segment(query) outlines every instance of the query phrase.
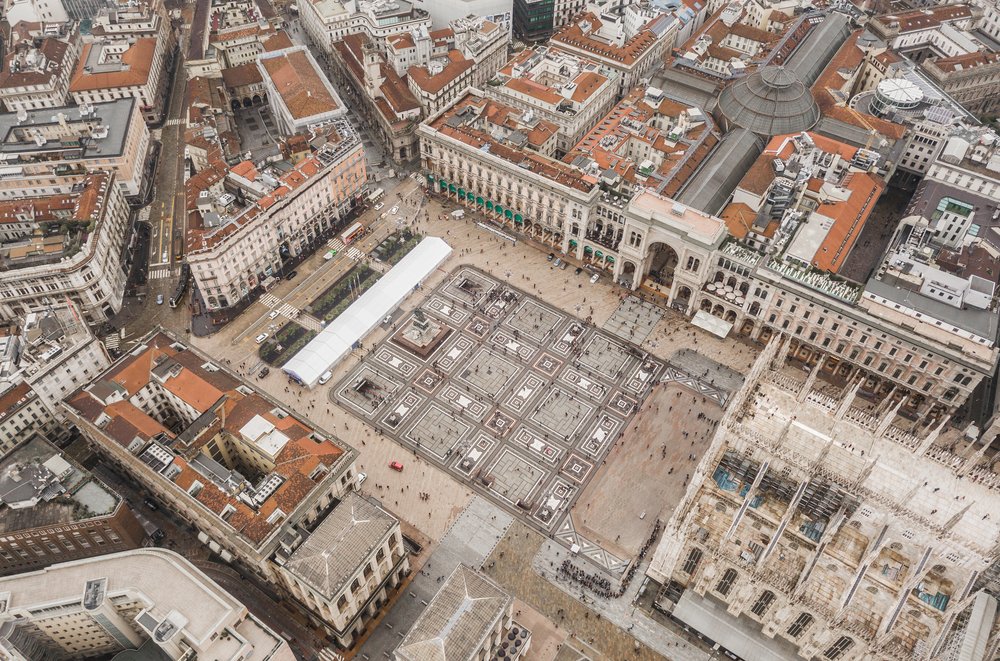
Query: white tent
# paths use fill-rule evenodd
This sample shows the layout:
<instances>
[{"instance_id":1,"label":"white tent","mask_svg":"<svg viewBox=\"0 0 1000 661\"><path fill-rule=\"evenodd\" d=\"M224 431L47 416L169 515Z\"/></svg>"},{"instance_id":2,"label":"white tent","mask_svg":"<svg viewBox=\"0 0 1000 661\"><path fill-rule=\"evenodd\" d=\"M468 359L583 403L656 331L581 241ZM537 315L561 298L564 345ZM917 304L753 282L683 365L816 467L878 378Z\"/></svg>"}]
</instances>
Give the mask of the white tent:
<instances>
[{"instance_id":1,"label":"white tent","mask_svg":"<svg viewBox=\"0 0 1000 661\"><path fill-rule=\"evenodd\" d=\"M720 338L725 339L734 325L710 314L704 311L698 311L693 318L691 323L696 326L713 334Z\"/></svg>"},{"instance_id":2,"label":"white tent","mask_svg":"<svg viewBox=\"0 0 1000 661\"><path fill-rule=\"evenodd\" d=\"M283 371L307 386L312 388L324 372L330 369L351 351L352 347L372 330L409 295L411 291L448 258L452 250L445 241L437 237L426 237L394 267L326 327L283 366Z\"/></svg>"}]
</instances>

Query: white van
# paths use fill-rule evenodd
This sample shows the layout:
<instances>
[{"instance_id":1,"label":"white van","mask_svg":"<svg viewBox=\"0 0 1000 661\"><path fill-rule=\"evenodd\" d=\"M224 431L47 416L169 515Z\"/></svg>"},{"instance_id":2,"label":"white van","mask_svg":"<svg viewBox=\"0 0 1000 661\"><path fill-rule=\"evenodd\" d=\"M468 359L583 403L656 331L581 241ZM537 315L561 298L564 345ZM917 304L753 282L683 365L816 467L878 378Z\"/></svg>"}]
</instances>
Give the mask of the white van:
<instances>
[{"instance_id":1,"label":"white van","mask_svg":"<svg viewBox=\"0 0 1000 661\"><path fill-rule=\"evenodd\" d=\"M328 370L321 375L318 381L320 385L326 384L332 377L332 372Z\"/></svg>"}]
</instances>

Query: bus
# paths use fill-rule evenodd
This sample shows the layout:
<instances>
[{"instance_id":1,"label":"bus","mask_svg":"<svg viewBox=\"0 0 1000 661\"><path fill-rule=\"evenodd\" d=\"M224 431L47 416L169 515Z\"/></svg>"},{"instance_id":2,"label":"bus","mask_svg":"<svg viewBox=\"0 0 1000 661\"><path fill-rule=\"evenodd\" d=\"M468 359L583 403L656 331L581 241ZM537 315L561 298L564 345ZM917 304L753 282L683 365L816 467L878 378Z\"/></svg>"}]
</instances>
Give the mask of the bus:
<instances>
[{"instance_id":1,"label":"bus","mask_svg":"<svg viewBox=\"0 0 1000 661\"><path fill-rule=\"evenodd\" d=\"M365 230L364 226L359 221L351 226L344 232L342 233L341 238L345 246L349 244L363 234Z\"/></svg>"},{"instance_id":2,"label":"bus","mask_svg":"<svg viewBox=\"0 0 1000 661\"><path fill-rule=\"evenodd\" d=\"M385 189L380 187L376 189L369 194L368 199L371 204L374 204L380 200L385 196Z\"/></svg>"}]
</instances>

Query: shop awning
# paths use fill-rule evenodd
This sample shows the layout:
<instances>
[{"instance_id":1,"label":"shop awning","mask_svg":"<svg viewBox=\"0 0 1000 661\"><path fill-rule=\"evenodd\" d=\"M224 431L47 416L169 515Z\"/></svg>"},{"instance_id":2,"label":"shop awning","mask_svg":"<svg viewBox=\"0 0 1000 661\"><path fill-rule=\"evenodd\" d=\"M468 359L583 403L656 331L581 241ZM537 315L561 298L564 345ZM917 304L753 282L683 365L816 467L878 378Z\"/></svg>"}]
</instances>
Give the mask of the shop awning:
<instances>
[{"instance_id":1,"label":"shop awning","mask_svg":"<svg viewBox=\"0 0 1000 661\"><path fill-rule=\"evenodd\" d=\"M616 262L613 256L607 256L606 258L607 262L612 263Z\"/></svg>"},{"instance_id":2,"label":"shop awning","mask_svg":"<svg viewBox=\"0 0 1000 661\"><path fill-rule=\"evenodd\" d=\"M504 212L505 217L509 219L513 217L513 213L510 209L506 209Z\"/></svg>"},{"instance_id":3,"label":"shop awning","mask_svg":"<svg viewBox=\"0 0 1000 661\"><path fill-rule=\"evenodd\" d=\"M504 210L502 206L498 204L499 205L496 205L494 209L498 214L503 213Z\"/></svg>"},{"instance_id":4,"label":"shop awning","mask_svg":"<svg viewBox=\"0 0 1000 661\"><path fill-rule=\"evenodd\" d=\"M450 192L455 192L456 190L456 186L453 184L449 184L448 188Z\"/></svg>"},{"instance_id":5,"label":"shop awning","mask_svg":"<svg viewBox=\"0 0 1000 661\"><path fill-rule=\"evenodd\" d=\"M584 249L584 254L586 254L588 255L593 253L593 249L591 247L587 246L585 246Z\"/></svg>"},{"instance_id":6,"label":"shop awning","mask_svg":"<svg viewBox=\"0 0 1000 661\"><path fill-rule=\"evenodd\" d=\"M476 200L477 205L483 205L484 203L484 199L481 197L477 197Z\"/></svg>"},{"instance_id":7,"label":"shop awning","mask_svg":"<svg viewBox=\"0 0 1000 661\"><path fill-rule=\"evenodd\" d=\"M494 209L494 205L492 201L488 200L487 200L485 204L486 209L488 210L492 210Z\"/></svg>"},{"instance_id":8,"label":"shop awning","mask_svg":"<svg viewBox=\"0 0 1000 661\"><path fill-rule=\"evenodd\" d=\"M521 214L515 214L514 217L514 221L519 224L523 224L523 218Z\"/></svg>"},{"instance_id":9,"label":"shop awning","mask_svg":"<svg viewBox=\"0 0 1000 661\"><path fill-rule=\"evenodd\" d=\"M570 241L569 239L569 246L574 248L578 245L577 241L571 239Z\"/></svg>"},{"instance_id":10,"label":"shop awning","mask_svg":"<svg viewBox=\"0 0 1000 661\"><path fill-rule=\"evenodd\" d=\"M435 177L431 174L429 174L428 173L427 178L428 181L433 183L435 181Z\"/></svg>"},{"instance_id":11,"label":"shop awning","mask_svg":"<svg viewBox=\"0 0 1000 661\"><path fill-rule=\"evenodd\" d=\"M475 199L476 197L473 191L467 191L466 196L467 200L471 201Z\"/></svg>"},{"instance_id":12,"label":"shop awning","mask_svg":"<svg viewBox=\"0 0 1000 661\"><path fill-rule=\"evenodd\" d=\"M604 256L602 251L599 250L595 252L595 256L599 258L601 258Z\"/></svg>"},{"instance_id":13,"label":"shop awning","mask_svg":"<svg viewBox=\"0 0 1000 661\"><path fill-rule=\"evenodd\" d=\"M458 190L458 195L464 197L466 192L463 187L459 187Z\"/></svg>"}]
</instances>

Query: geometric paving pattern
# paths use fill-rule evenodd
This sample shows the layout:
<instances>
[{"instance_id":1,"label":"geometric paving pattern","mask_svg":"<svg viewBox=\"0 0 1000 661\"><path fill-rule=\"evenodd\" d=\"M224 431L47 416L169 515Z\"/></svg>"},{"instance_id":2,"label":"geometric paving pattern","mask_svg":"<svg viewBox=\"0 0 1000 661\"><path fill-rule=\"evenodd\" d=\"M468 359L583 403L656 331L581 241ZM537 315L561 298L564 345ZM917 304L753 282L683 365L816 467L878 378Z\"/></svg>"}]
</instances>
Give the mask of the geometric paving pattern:
<instances>
[{"instance_id":1,"label":"geometric paving pattern","mask_svg":"<svg viewBox=\"0 0 1000 661\"><path fill-rule=\"evenodd\" d=\"M580 548L578 553L586 557L600 567L607 569L612 574L617 576L622 574L628 566L628 561L620 558L609 552L599 545L585 538L575 529L571 515L561 523L559 528L555 533L555 538L571 549L574 545Z\"/></svg>"},{"instance_id":2,"label":"geometric paving pattern","mask_svg":"<svg viewBox=\"0 0 1000 661\"><path fill-rule=\"evenodd\" d=\"M331 390L332 400L369 421L394 441L434 462L530 524L551 534L564 527L569 510L666 367L632 344L587 324L475 268L459 267L421 303L421 313L450 332L431 352L420 355L386 338ZM604 556L594 561L613 568L620 560ZM405 329L415 311L396 323Z\"/></svg>"},{"instance_id":3,"label":"geometric paving pattern","mask_svg":"<svg viewBox=\"0 0 1000 661\"><path fill-rule=\"evenodd\" d=\"M720 407L724 408L729 397L729 393L719 389L714 386L699 379L691 376L688 373L668 364L662 375L661 380L662 383L674 382L684 386L718 403Z\"/></svg>"}]
</instances>

